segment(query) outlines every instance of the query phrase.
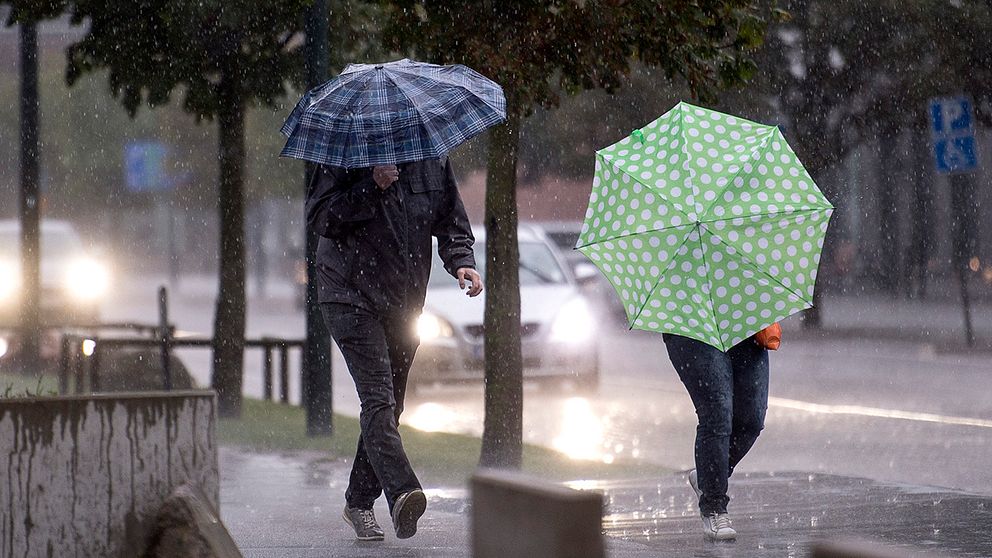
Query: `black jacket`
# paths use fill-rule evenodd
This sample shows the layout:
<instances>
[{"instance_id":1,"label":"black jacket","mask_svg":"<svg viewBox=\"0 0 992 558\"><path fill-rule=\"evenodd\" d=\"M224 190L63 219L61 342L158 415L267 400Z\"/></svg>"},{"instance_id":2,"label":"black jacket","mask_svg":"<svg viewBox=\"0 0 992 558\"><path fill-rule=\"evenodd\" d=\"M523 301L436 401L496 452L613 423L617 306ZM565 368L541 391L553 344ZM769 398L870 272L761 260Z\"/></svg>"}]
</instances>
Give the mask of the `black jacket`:
<instances>
[{"instance_id":1,"label":"black jacket","mask_svg":"<svg viewBox=\"0 0 992 558\"><path fill-rule=\"evenodd\" d=\"M460 267L475 267L471 227L458 192L451 165L446 158L399 164L399 179L383 192L373 181L371 168L346 170L322 165L313 175L307 189L306 214L309 227L320 235L317 254L319 301L351 304L379 313L398 311L418 311L423 307L432 259L432 236L438 237L438 251L447 272L453 276Z\"/></svg>"}]
</instances>

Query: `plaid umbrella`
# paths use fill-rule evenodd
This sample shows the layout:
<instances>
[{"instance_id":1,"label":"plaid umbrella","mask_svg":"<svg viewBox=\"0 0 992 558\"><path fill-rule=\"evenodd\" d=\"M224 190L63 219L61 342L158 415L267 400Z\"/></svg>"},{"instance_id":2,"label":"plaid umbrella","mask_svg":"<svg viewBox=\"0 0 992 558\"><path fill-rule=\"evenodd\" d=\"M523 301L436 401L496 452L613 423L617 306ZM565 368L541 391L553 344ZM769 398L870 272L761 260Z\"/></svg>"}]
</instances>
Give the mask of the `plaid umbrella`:
<instances>
[{"instance_id":1,"label":"plaid umbrella","mask_svg":"<svg viewBox=\"0 0 992 558\"><path fill-rule=\"evenodd\" d=\"M442 66L405 59L383 64L349 64L339 76L305 93L280 130L289 138L280 155L345 168L354 168L401 163L439 157L468 139L505 120L506 103L501 87L468 67L461 65Z\"/></svg>"}]
</instances>

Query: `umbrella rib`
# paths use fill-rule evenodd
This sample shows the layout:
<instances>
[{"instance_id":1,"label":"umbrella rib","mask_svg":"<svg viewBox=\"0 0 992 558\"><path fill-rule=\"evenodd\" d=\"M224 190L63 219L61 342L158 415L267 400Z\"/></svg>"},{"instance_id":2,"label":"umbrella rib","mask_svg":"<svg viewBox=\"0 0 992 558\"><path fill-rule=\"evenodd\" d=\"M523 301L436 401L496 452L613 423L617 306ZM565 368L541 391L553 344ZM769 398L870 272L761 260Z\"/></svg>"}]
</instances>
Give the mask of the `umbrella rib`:
<instances>
[{"instance_id":1,"label":"umbrella rib","mask_svg":"<svg viewBox=\"0 0 992 558\"><path fill-rule=\"evenodd\" d=\"M322 101L332 93L355 81L365 78L365 81L362 82L362 87L367 86L368 82L375 74L371 72L364 75L360 73L355 73L352 79L337 83L335 87L329 87L327 91L323 92L319 98L312 100L307 108L309 108ZM361 89L356 89L354 93L348 99L349 102L357 93Z\"/></svg>"},{"instance_id":2,"label":"umbrella rib","mask_svg":"<svg viewBox=\"0 0 992 558\"><path fill-rule=\"evenodd\" d=\"M505 103L501 106L497 101L497 106L492 105L482 96L477 93L467 86L440 74L442 73L438 71L438 75L431 76L435 81L443 83L465 90L472 96L481 100L490 108L499 113L505 113ZM485 76L466 66L458 64L451 67L456 67L461 66L469 73L473 73L484 80L490 82L494 85L502 92L502 87ZM424 75L407 68L398 66L390 68L390 71L421 77Z\"/></svg>"},{"instance_id":3,"label":"umbrella rib","mask_svg":"<svg viewBox=\"0 0 992 558\"><path fill-rule=\"evenodd\" d=\"M724 192L733 185L734 181L744 173L744 168L746 164L759 159L771 143L767 140L775 133L770 129L765 137L761 141L757 147L752 151L751 156L747 162L741 162L737 172L727 182L723 189L719 190L720 194ZM700 212L700 217L709 214L709 210L719 201L720 195L717 195L712 202Z\"/></svg>"},{"instance_id":4,"label":"umbrella rib","mask_svg":"<svg viewBox=\"0 0 992 558\"><path fill-rule=\"evenodd\" d=\"M662 232L670 230L677 230L680 228L688 226L690 224L681 224L683 225L665 227L658 229L652 229L639 232L632 232L622 235L599 239L581 245L577 245L572 249L578 250L597 244L615 241L637 236Z\"/></svg>"},{"instance_id":5,"label":"umbrella rib","mask_svg":"<svg viewBox=\"0 0 992 558\"><path fill-rule=\"evenodd\" d=\"M713 286L711 276L709 272L709 260L707 257L707 250L702 237L702 225L696 225L700 229L699 236L699 241L703 259L707 272L706 277L709 288L708 296L710 303L712 322L716 332L715 334L722 347L725 344L720 327L719 322L716 318L716 303L713 298Z\"/></svg>"},{"instance_id":6,"label":"umbrella rib","mask_svg":"<svg viewBox=\"0 0 992 558\"><path fill-rule=\"evenodd\" d=\"M762 217L793 216L803 214L811 214L820 211L827 211L831 212L835 209L832 205L827 207L807 207L797 208L791 211L781 211L766 213L757 213L737 216L716 218L706 221L700 221L701 224L712 223L723 221L731 221L737 219L751 219L755 217Z\"/></svg>"},{"instance_id":7,"label":"umbrella rib","mask_svg":"<svg viewBox=\"0 0 992 558\"><path fill-rule=\"evenodd\" d=\"M639 318L651 297L652 295L661 283L666 273L672 269L677 264L677 255L687 243L692 233L691 229L681 243L673 252L672 260L668 267L658 277L657 281L648 292L643 303L638 310L638 311L630 321L629 330L632 330L635 322Z\"/></svg>"},{"instance_id":8,"label":"umbrella rib","mask_svg":"<svg viewBox=\"0 0 992 558\"><path fill-rule=\"evenodd\" d=\"M427 130L434 130L428 125L429 120L423 114L409 94L396 83L395 79L389 76L388 72L384 72L386 79L388 79L394 84L397 94L403 98L408 104L410 108L416 115L417 122ZM416 74L415 75L418 79L422 79L424 75ZM405 74L409 72L401 72ZM390 70L394 70L392 67Z\"/></svg>"},{"instance_id":9,"label":"umbrella rib","mask_svg":"<svg viewBox=\"0 0 992 558\"><path fill-rule=\"evenodd\" d=\"M627 176L632 180L650 189L654 195L656 195L666 202L675 211L685 219L686 223L658 229L651 229L640 232L636 231L621 235L598 239L592 242L588 242L582 245L575 245L575 249L581 248L602 242L606 242L620 239L632 236L655 232L659 232L674 228L682 227L695 221L685 212L676 208L673 201L665 195L663 191L653 186L646 184L639 179L627 173L625 169L615 164L612 158L604 154L596 153L617 172L622 173Z\"/></svg>"},{"instance_id":10,"label":"umbrella rib","mask_svg":"<svg viewBox=\"0 0 992 558\"><path fill-rule=\"evenodd\" d=\"M812 305L812 301L807 299L801 292L797 292L781 283L776 277L764 271L738 250L730 244L726 242L719 236L710 232L710 235L715 238L722 244L731 248L739 255L741 261L750 267L755 273L768 278L783 288L787 292L795 296L804 302Z\"/></svg>"}]
</instances>

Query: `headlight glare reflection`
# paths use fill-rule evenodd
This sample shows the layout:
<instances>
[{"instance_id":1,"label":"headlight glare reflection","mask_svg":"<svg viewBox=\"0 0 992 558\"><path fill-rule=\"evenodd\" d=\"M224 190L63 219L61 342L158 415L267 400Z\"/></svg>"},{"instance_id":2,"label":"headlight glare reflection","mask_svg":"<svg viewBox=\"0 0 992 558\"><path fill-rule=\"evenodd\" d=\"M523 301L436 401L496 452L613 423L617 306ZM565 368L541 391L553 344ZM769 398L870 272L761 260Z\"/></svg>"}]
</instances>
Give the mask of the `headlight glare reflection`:
<instances>
[{"instance_id":1,"label":"headlight glare reflection","mask_svg":"<svg viewBox=\"0 0 992 558\"><path fill-rule=\"evenodd\" d=\"M104 266L95 261L88 259L82 259L76 261L70 266L65 285L68 292L77 300L86 302L96 300L105 294L109 286L109 274Z\"/></svg>"},{"instance_id":2,"label":"headlight glare reflection","mask_svg":"<svg viewBox=\"0 0 992 558\"><path fill-rule=\"evenodd\" d=\"M21 278L17 267L6 261L0 261L0 303L12 298L20 286Z\"/></svg>"},{"instance_id":3,"label":"headlight glare reflection","mask_svg":"<svg viewBox=\"0 0 992 558\"><path fill-rule=\"evenodd\" d=\"M592 336L595 326L594 320L587 303L582 298L575 298L562 306L552 326L550 337L552 342L565 342L574 343L586 341Z\"/></svg>"},{"instance_id":4,"label":"headlight glare reflection","mask_svg":"<svg viewBox=\"0 0 992 558\"><path fill-rule=\"evenodd\" d=\"M425 310L418 319L417 326L417 333L421 341L429 341L444 337L451 337L453 332L451 326L443 319Z\"/></svg>"}]
</instances>

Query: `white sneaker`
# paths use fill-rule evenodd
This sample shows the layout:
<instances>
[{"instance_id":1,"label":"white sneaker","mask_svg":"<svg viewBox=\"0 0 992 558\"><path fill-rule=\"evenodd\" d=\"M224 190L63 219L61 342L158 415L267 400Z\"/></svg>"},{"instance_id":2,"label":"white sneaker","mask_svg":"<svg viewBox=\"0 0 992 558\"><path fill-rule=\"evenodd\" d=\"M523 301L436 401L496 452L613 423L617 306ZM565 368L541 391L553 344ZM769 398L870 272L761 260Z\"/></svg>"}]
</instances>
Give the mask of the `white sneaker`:
<instances>
[{"instance_id":1,"label":"white sneaker","mask_svg":"<svg viewBox=\"0 0 992 558\"><path fill-rule=\"evenodd\" d=\"M728 515L725 513L715 513L710 515L702 516L703 527L704 535L711 540L735 540L737 532L732 528Z\"/></svg>"}]
</instances>

